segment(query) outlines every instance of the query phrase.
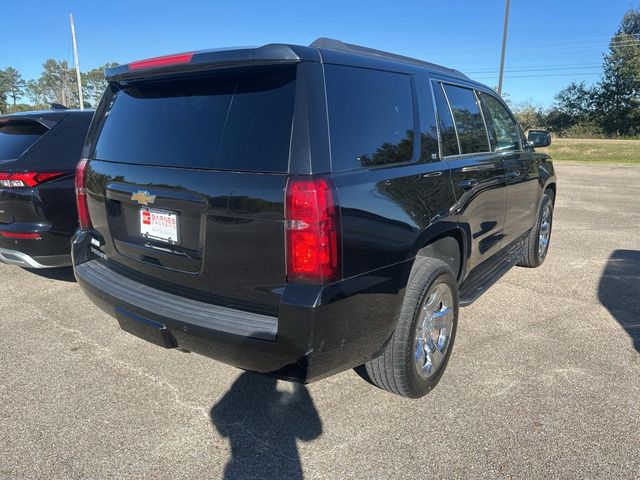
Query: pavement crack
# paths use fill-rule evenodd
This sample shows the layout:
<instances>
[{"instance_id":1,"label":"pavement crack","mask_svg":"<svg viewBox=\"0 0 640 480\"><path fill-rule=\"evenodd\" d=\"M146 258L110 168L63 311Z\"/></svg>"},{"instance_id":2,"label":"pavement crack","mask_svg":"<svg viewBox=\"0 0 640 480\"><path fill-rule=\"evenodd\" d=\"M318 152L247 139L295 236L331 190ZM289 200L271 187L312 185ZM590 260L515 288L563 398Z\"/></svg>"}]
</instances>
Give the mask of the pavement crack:
<instances>
[{"instance_id":1,"label":"pavement crack","mask_svg":"<svg viewBox=\"0 0 640 480\"><path fill-rule=\"evenodd\" d=\"M107 347L98 343L79 330L62 325L54 320L49 323L52 326L65 332L73 335L78 339L94 348L95 349L93 354L96 359L105 360L140 377L145 378L166 389L172 394L174 401L178 406L192 411L204 417L209 420L208 410L201 406L191 402L182 400L180 396L178 388L167 381L150 373L141 367L136 367L126 362L115 357L113 351Z\"/></svg>"}]
</instances>

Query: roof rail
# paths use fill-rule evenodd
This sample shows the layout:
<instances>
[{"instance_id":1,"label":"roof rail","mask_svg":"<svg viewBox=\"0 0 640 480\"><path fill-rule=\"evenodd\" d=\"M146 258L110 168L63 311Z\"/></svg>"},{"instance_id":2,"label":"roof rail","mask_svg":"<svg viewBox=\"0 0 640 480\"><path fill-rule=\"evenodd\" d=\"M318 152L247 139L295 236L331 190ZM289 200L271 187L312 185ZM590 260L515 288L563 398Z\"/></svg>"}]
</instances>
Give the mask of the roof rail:
<instances>
[{"instance_id":1,"label":"roof rail","mask_svg":"<svg viewBox=\"0 0 640 480\"><path fill-rule=\"evenodd\" d=\"M406 63L445 70L460 76L467 78L463 73L457 70L428 62L405 56L384 51L353 44L346 43L340 40L324 37L320 37L311 43L308 47L328 49L377 57L385 59L394 60Z\"/></svg>"}]
</instances>

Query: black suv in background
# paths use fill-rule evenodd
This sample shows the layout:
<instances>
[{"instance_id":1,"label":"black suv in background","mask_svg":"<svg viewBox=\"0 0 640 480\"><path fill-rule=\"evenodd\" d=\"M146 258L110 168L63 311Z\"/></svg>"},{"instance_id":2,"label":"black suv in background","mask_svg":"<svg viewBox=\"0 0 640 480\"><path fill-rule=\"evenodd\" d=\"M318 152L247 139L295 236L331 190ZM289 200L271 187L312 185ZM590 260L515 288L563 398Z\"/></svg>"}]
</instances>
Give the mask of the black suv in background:
<instances>
[{"instance_id":1,"label":"black suv in background","mask_svg":"<svg viewBox=\"0 0 640 480\"><path fill-rule=\"evenodd\" d=\"M108 86L90 129L76 179L81 227L73 238L75 278L95 303L116 318L123 329L164 347L182 347L248 370L307 383L352 367L380 388L409 397L422 397L436 384L445 369L455 338L459 306L471 303L514 264L535 267L544 261L549 243L556 185L552 161L526 140L508 108L492 90L451 69L413 59L321 38L309 47L273 44L258 48L188 53L134 62L107 71Z\"/></svg>"},{"instance_id":2,"label":"black suv in background","mask_svg":"<svg viewBox=\"0 0 640 480\"><path fill-rule=\"evenodd\" d=\"M28 268L45 268L71 265L70 238L78 226L74 188L74 173L94 111L51 110L18 113L0 116L0 261Z\"/></svg>"}]
</instances>

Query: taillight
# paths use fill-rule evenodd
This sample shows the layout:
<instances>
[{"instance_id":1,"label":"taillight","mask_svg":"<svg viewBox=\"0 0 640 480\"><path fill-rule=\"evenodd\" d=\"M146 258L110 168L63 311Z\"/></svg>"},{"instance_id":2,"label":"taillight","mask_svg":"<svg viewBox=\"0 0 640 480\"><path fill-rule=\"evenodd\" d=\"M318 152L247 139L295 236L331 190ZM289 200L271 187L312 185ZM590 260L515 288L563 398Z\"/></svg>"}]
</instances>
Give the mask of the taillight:
<instances>
[{"instance_id":1,"label":"taillight","mask_svg":"<svg viewBox=\"0 0 640 480\"><path fill-rule=\"evenodd\" d=\"M0 188L21 188L34 187L46 181L55 179L65 174L64 173L58 172L49 172L45 173L31 172L13 172L11 173L0 173Z\"/></svg>"},{"instance_id":2,"label":"taillight","mask_svg":"<svg viewBox=\"0 0 640 480\"><path fill-rule=\"evenodd\" d=\"M288 281L292 282L320 284L338 279L340 275L339 220L337 208L334 202L332 188L326 179L292 179L288 182L286 197L287 266Z\"/></svg>"},{"instance_id":3,"label":"taillight","mask_svg":"<svg viewBox=\"0 0 640 480\"><path fill-rule=\"evenodd\" d=\"M128 70L138 70L150 68L154 68L189 63L192 59L194 53L186 53L163 56L132 62L128 64Z\"/></svg>"},{"instance_id":4,"label":"taillight","mask_svg":"<svg viewBox=\"0 0 640 480\"><path fill-rule=\"evenodd\" d=\"M32 232L32 233L11 232L7 231L0 231L0 236L5 238L18 239L40 239L41 237L39 233Z\"/></svg>"},{"instance_id":5,"label":"taillight","mask_svg":"<svg viewBox=\"0 0 640 480\"><path fill-rule=\"evenodd\" d=\"M83 159L77 164L75 176L75 188L80 229L88 229L92 227L88 209L87 197L85 189L86 171L88 163L88 159Z\"/></svg>"}]
</instances>

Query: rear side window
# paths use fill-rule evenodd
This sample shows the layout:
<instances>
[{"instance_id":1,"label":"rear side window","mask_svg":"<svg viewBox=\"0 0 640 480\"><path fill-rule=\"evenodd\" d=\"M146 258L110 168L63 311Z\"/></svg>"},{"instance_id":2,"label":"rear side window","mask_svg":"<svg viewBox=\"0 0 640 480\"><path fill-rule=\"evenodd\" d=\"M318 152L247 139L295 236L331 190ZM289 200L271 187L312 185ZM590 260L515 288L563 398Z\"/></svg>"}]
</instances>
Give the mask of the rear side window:
<instances>
[{"instance_id":1,"label":"rear side window","mask_svg":"<svg viewBox=\"0 0 640 480\"><path fill-rule=\"evenodd\" d=\"M331 146L332 169L336 171L412 161L414 133L413 96L410 78L401 74L343 66L327 65L325 71Z\"/></svg>"},{"instance_id":2,"label":"rear side window","mask_svg":"<svg viewBox=\"0 0 640 480\"><path fill-rule=\"evenodd\" d=\"M133 82L126 86L114 87L111 99L100 126L94 154L95 159L138 164L195 168L269 172L287 172L295 93L295 66L278 66L227 71L205 77Z\"/></svg>"},{"instance_id":3,"label":"rear side window","mask_svg":"<svg viewBox=\"0 0 640 480\"><path fill-rule=\"evenodd\" d=\"M520 149L520 135L518 126L512 117L502 103L492 96L481 92L479 94L482 104L484 114L492 146L492 151L511 151Z\"/></svg>"},{"instance_id":4,"label":"rear side window","mask_svg":"<svg viewBox=\"0 0 640 480\"><path fill-rule=\"evenodd\" d=\"M420 150L420 161L425 163L439 161L438 133L437 122L433 100L431 94L431 86L430 82L425 82L427 89L425 99L420 106L420 125L421 129Z\"/></svg>"},{"instance_id":5,"label":"rear side window","mask_svg":"<svg viewBox=\"0 0 640 480\"><path fill-rule=\"evenodd\" d=\"M484 152L490 152L487 135L481 112L474 92L470 89L445 84L444 87L453 115L460 145L461 154Z\"/></svg>"},{"instance_id":6,"label":"rear side window","mask_svg":"<svg viewBox=\"0 0 640 480\"><path fill-rule=\"evenodd\" d=\"M0 118L0 160L9 160L16 159L32 145L43 135L47 132L47 128L36 122L15 120L9 121L4 121Z\"/></svg>"},{"instance_id":7,"label":"rear side window","mask_svg":"<svg viewBox=\"0 0 640 480\"><path fill-rule=\"evenodd\" d=\"M439 121L441 141L442 141L443 156L459 155L459 151L458 142L454 125L453 117L451 115L450 109L442 89L442 85L438 83L434 83L433 85Z\"/></svg>"}]
</instances>

